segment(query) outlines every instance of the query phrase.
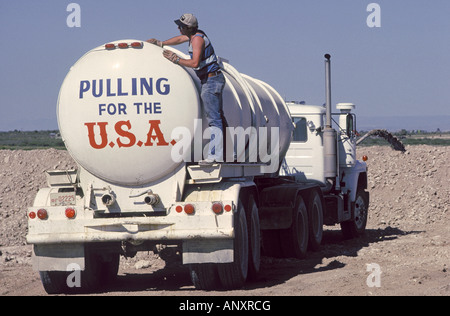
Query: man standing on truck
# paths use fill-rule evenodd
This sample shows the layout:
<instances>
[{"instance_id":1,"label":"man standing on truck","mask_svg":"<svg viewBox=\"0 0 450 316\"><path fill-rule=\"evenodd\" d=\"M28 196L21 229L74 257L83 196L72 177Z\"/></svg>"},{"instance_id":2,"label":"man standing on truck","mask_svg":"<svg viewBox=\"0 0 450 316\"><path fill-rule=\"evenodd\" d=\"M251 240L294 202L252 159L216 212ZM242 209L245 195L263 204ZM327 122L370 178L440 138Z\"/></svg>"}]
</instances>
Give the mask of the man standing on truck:
<instances>
[{"instance_id":1,"label":"man standing on truck","mask_svg":"<svg viewBox=\"0 0 450 316\"><path fill-rule=\"evenodd\" d=\"M178 25L181 35L172 38L162 42L155 39L150 39L147 42L163 47L165 45L178 45L189 41L189 53L192 59L183 59L173 52L165 49L162 55L176 64L194 69L201 82L201 97L204 110L211 133L211 141L209 146L208 155L206 159L199 161L199 165L211 165L216 162L223 162L223 143L224 130L227 125L223 110L223 102L222 95L225 83L225 78L218 63L218 58L210 41L204 32L198 29L198 19L192 14L183 14L180 19L173 21Z\"/></svg>"}]
</instances>

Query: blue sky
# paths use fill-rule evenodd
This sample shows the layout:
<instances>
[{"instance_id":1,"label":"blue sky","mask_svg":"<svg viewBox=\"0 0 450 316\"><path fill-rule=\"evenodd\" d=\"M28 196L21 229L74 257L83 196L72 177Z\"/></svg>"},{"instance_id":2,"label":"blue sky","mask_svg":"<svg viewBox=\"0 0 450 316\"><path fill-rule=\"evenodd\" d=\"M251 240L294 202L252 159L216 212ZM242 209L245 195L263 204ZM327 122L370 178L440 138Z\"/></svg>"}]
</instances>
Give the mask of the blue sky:
<instances>
[{"instance_id":1,"label":"blue sky","mask_svg":"<svg viewBox=\"0 0 450 316\"><path fill-rule=\"evenodd\" d=\"M287 100L303 100L311 104L324 104L324 53L332 54L333 103L352 102L357 105L356 113L361 116L450 116L450 17L450 0L382 0L376 1L354 0L238 0L217 1L195 0L130 0L126 1L108 0L15 0L0 2L0 37L2 42L0 52L0 131L13 130L56 129L56 103L60 86L69 69L86 51L110 41L129 38L143 40L154 37L163 40L179 34L173 21L186 12L192 12L198 17L200 26L210 37L218 54L226 59L241 72L269 83ZM81 10L81 28L69 28L66 23L68 3L79 3ZM366 22L368 15L367 6L375 1L381 7L381 27L369 28ZM188 46L184 44L177 48L186 52Z\"/></svg>"}]
</instances>

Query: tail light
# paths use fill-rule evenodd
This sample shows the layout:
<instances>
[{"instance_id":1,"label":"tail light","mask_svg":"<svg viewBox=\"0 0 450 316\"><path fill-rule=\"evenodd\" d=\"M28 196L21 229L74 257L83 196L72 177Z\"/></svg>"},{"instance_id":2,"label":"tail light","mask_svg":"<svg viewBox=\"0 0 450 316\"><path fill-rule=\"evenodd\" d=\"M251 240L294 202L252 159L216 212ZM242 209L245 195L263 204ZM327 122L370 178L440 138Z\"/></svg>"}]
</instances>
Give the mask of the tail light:
<instances>
[{"instance_id":1,"label":"tail light","mask_svg":"<svg viewBox=\"0 0 450 316\"><path fill-rule=\"evenodd\" d=\"M184 207L184 210L186 214L191 215L195 213L195 209L194 205L190 204L186 204Z\"/></svg>"},{"instance_id":2,"label":"tail light","mask_svg":"<svg viewBox=\"0 0 450 316\"><path fill-rule=\"evenodd\" d=\"M110 43L111 44L107 44L106 43L105 48L110 50L112 49L115 49L116 47L114 44Z\"/></svg>"},{"instance_id":3,"label":"tail light","mask_svg":"<svg viewBox=\"0 0 450 316\"><path fill-rule=\"evenodd\" d=\"M75 218L76 214L76 213L75 209L71 208L68 208L65 210L65 214L68 219L72 219Z\"/></svg>"},{"instance_id":4,"label":"tail light","mask_svg":"<svg viewBox=\"0 0 450 316\"><path fill-rule=\"evenodd\" d=\"M218 215L222 213L223 211L223 205L220 203L217 202L213 204L212 207L213 212Z\"/></svg>"},{"instance_id":5,"label":"tail light","mask_svg":"<svg viewBox=\"0 0 450 316\"><path fill-rule=\"evenodd\" d=\"M35 219L36 217L36 213L32 211L28 214L28 215L30 219Z\"/></svg>"},{"instance_id":6,"label":"tail light","mask_svg":"<svg viewBox=\"0 0 450 316\"><path fill-rule=\"evenodd\" d=\"M128 44L126 43L120 43L117 45L118 47L123 49L124 48L128 48Z\"/></svg>"},{"instance_id":7,"label":"tail light","mask_svg":"<svg viewBox=\"0 0 450 316\"><path fill-rule=\"evenodd\" d=\"M46 210L45 209L41 209L37 211L37 217L42 220L44 220L48 218L48 214Z\"/></svg>"}]
</instances>

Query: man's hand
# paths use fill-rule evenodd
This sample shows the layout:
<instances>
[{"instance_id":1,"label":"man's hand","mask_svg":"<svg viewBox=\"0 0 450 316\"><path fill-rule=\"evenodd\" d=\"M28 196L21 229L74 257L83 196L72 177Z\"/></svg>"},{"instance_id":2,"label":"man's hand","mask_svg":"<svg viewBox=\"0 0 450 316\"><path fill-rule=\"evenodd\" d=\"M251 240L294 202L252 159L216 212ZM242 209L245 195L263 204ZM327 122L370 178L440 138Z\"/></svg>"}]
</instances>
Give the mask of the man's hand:
<instances>
[{"instance_id":1,"label":"man's hand","mask_svg":"<svg viewBox=\"0 0 450 316\"><path fill-rule=\"evenodd\" d=\"M168 50L164 50L163 54L165 58L166 58L176 64L179 64L180 58L178 55L173 52Z\"/></svg>"},{"instance_id":2,"label":"man's hand","mask_svg":"<svg viewBox=\"0 0 450 316\"><path fill-rule=\"evenodd\" d=\"M163 47L163 42L160 41L156 39L152 38L152 39L147 40L148 43L156 45L160 47Z\"/></svg>"}]
</instances>

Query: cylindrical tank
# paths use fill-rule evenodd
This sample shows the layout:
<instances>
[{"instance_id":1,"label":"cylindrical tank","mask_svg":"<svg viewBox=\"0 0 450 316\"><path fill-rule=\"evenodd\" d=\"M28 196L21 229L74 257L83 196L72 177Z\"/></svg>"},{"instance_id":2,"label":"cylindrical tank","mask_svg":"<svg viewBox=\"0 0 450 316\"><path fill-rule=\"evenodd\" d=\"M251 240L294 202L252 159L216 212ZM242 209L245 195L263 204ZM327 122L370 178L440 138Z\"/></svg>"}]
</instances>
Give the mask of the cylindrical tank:
<instances>
[{"instance_id":1,"label":"cylindrical tank","mask_svg":"<svg viewBox=\"0 0 450 316\"><path fill-rule=\"evenodd\" d=\"M166 179L187 162L202 159L202 153L195 152L198 147L201 151L210 142L208 137L203 137L203 131L207 126L203 116L200 95L200 82L192 69L176 65L164 58L160 47L136 40L122 40L98 47L88 52L71 68L62 85L58 100L57 112L60 131L69 152L79 165L92 174L110 183L127 186L141 185ZM258 161L267 162L267 150L258 150L265 145L270 149L272 128L279 128L278 157L282 160L288 148L293 127L288 108L277 92L265 83L241 74L226 62L221 62L227 83L223 93L224 112L229 127L240 128L249 133L259 133L262 127L268 127L268 138L263 140L258 138L258 147L249 146L248 136L243 147L235 145L233 149L226 148L227 156L242 161L256 156ZM190 58L173 48L164 48L172 50L184 58ZM179 160L181 154L185 159Z\"/></svg>"}]
</instances>

